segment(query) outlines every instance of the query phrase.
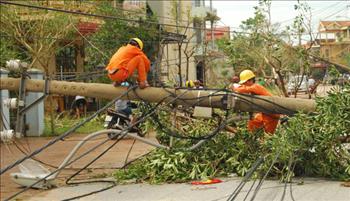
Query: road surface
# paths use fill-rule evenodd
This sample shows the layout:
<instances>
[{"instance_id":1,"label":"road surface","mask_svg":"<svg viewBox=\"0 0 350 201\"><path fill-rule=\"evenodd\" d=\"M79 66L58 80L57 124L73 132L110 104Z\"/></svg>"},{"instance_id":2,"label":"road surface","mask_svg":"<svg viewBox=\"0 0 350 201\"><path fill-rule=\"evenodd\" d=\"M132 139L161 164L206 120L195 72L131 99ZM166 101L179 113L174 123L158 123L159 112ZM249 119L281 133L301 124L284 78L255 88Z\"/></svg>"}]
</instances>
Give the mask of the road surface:
<instances>
[{"instance_id":1,"label":"road surface","mask_svg":"<svg viewBox=\"0 0 350 201\"><path fill-rule=\"evenodd\" d=\"M79 200L93 201L97 200L112 201L120 200L121 201L226 201L241 181L240 177L225 178L222 183L207 185L193 185L185 183L183 184L166 184L160 185L138 184L118 185L108 190L82 198ZM293 200L302 201L346 201L350 200L350 188L341 186L341 182L323 180L323 179L308 178L303 180L297 179L291 184L287 184L286 190L284 184L277 181L273 181L269 180L264 182L260 190L257 194L255 200L260 201L270 201L279 200L289 201ZM42 201L51 200L51 201L67 199L101 189L108 186L109 184L100 183L100 184L81 185L77 186L58 188L38 195L30 199L30 201ZM246 184L235 200L244 200L253 182L251 181ZM251 200L255 186L249 195L247 200ZM258 181L254 184L257 186ZM283 196L285 189L285 195Z\"/></svg>"}]
</instances>

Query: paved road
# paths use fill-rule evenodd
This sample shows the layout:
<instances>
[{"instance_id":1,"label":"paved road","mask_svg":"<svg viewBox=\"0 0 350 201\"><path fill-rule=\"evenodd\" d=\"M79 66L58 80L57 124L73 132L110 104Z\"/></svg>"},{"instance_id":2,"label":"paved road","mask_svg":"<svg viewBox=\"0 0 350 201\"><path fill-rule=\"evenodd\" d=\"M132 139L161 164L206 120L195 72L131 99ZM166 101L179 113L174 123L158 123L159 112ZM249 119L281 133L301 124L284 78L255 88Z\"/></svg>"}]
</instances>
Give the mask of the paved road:
<instances>
[{"instance_id":1,"label":"paved road","mask_svg":"<svg viewBox=\"0 0 350 201\"><path fill-rule=\"evenodd\" d=\"M330 91L334 88L339 88L339 86L327 85L320 84L317 88L316 93L317 94L313 94L312 93L311 98L315 98L316 96L319 97L324 97L328 95L328 93L326 93ZM307 93L303 92L299 92L297 95L297 98L302 98L309 99L309 95ZM290 98L294 98L294 95L291 95Z\"/></svg>"},{"instance_id":2,"label":"paved road","mask_svg":"<svg viewBox=\"0 0 350 201\"><path fill-rule=\"evenodd\" d=\"M114 171L118 167L123 167L127 155L131 147L132 149L128 158L129 161L139 157L144 154L155 148L151 146L138 141L137 140L132 148L133 141L132 139L126 139L120 141L117 145L92 165L89 167L94 169L83 171L82 174L84 178L105 173L103 174L108 174ZM45 162L58 167L76 144L87 135L81 134L75 134L64 139L66 141L60 141L50 147L36 156L37 158ZM110 141L86 156L71 165L67 168L78 168L78 169L72 169L64 170L59 176L57 182L59 186L64 184L64 182L67 177L75 172L80 168L83 167L114 142L115 141ZM13 182L10 177L10 173L19 172L18 166L0 176L0 201L21 190L20 186ZM23 154L18 150L14 144L10 144L6 145L1 142L0 147L0 167L3 168L12 163L18 159L23 157ZM17 144L22 146L27 149L32 151L42 146L52 139L52 137L41 137L39 138L32 137L28 138L18 139ZM107 138L96 137L99 139L87 142L76 155L76 157ZM28 196L39 193L39 191L30 189L18 197L26 200L27 195ZM151 136L146 136L150 140L157 141ZM47 167L52 171L54 168Z\"/></svg>"},{"instance_id":3,"label":"paved road","mask_svg":"<svg viewBox=\"0 0 350 201\"><path fill-rule=\"evenodd\" d=\"M318 97L319 96L323 97L326 96L328 91L329 91L333 88L337 87L339 86L328 85L324 85L320 84L317 88L317 89L316 93Z\"/></svg>"},{"instance_id":4,"label":"paved road","mask_svg":"<svg viewBox=\"0 0 350 201\"><path fill-rule=\"evenodd\" d=\"M117 200L126 201L198 201L220 201L227 200L230 195L239 184L242 178L233 177L224 179L224 182L217 184L197 186L186 184L168 184L160 185L138 184L119 185L111 189L79 199L82 200L92 200L90 201L100 200L113 201ZM309 178L303 180L303 184L299 186L300 180L292 183L292 191L288 183L283 200L288 201L292 200L303 201L345 201L350 200L350 188L341 186L341 182L323 180ZM62 200L101 189L110 185L105 183L98 184L83 185L58 188L38 195L30 199L31 201ZM277 181L273 181L269 180L264 182L255 199L256 200L282 200L284 189L284 184ZM250 187L253 182L248 182L239 194L236 200L244 200ZM247 200L250 200L254 192L254 187Z\"/></svg>"}]
</instances>

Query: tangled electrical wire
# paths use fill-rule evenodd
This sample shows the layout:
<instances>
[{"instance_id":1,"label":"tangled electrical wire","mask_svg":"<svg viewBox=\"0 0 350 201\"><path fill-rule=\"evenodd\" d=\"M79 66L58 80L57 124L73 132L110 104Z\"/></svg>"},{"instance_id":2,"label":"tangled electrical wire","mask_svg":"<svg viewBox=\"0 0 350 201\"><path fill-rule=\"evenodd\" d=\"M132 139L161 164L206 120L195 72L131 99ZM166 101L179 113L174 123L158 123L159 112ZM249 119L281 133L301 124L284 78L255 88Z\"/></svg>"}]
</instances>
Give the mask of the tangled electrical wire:
<instances>
[{"instance_id":1,"label":"tangled electrical wire","mask_svg":"<svg viewBox=\"0 0 350 201\"><path fill-rule=\"evenodd\" d=\"M169 135L169 136L183 139L206 140L211 138L215 136L223 127L226 123L220 124L218 126L212 133L199 137L185 136L174 131L169 129L168 127L163 125L158 116L155 113L152 120L157 124L159 128L163 130L165 134ZM260 166L265 161L263 156L260 156L255 162L240 184L231 195L228 200L232 201L236 198L246 183L247 183L254 173ZM258 183L250 200L254 200L256 196L261 188L265 180L279 156L279 151L275 156L267 171ZM296 113L292 111L285 107L268 100L258 97L254 97L264 101L265 101L278 107L291 116L292 116ZM239 98L245 102L253 105L255 104L248 99L252 95L242 94L238 94L232 93L235 95L239 95ZM273 110L270 110L259 105L255 105L255 106L269 114L277 113ZM252 190L256 181L255 179L244 199L245 201ZM220 89L216 92L229 92L224 89ZM289 120L286 118L281 121L281 125ZM146 108L151 109L151 105L148 103L146 103ZM285 183L284 192L282 199L283 201L287 183ZM197 101L203 100L203 97L199 97ZM174 95L171 91L167 90L166 91L171 94ZM190 100L188 99L180 99L183 101ZM208 96L216 96L211 94ZM293 200L292 191L291 193L292 198ZM190 106L196 105L195 103ZM257 132L260 130L256 131Z\"/></svg>"},{"instance_id":2,"label":"tangled electrical wire","mask_svg":"<svg viewBox=\"0 0 350 201\"><path fill-rule=\"evenodd\" d=\"M173 107L176 100L180 100L186 103L193 98L181 98L187 91L183 92L184 93L178 95L170 91L163 87L164 90L168 92L168 96L165 97L153 106L145 101L144 103L145 107L144 108L142 117L133 125L140 123L149 117L153 117L153 119L158 125L162 130L170 136L182 139L201 140L206 140L210 139L219 133L219 131L223 129L227 123L228 110L226 110L225 120L220 119L217 128L211 132L205 135L197 137L186 136L184 135L169 129L163 125L158 116L156 111L161 104L167 99L171 97L171 101L170 101L162 105L170 107L168 106L172 105ZM119 134L118 140L116 141L104 151L90 162L69 178L66 182L68 184L76 184L76 182L70 182L70 180L97 160L102 156L123 138L131 127L129 127L123 130ZM191 107L197 105L206 98L217 96L225 96L222 94L216 94L219 92L232 93L230 94L236 95L231 92L224 89L218 89L209 95L199 97L195 103L190 104ZM18 161L24 160L31 157L45 149L45 146L50 146L52 142L28 155L23 159L19 160L13 164L1 170L1 174L5 172L15 166L20 163L22 163ZM108 141L110 139L107 139L93 148L76 158L77 160L95 149ZM113 183L112 185L107 187L107 188L92 192L85 195L82 195L75 198L74 199L100 192L103 190L107 190L111 188L117 184ZM130 87L127 92L115 99L112 103L117 99L123 96L128 94L131 90L134 90L134 94L141 100L143 99L136 93L135 88L137 87ZM13 198L28 189L35 184L31 185L7 199L8 200ZM239 97L244 101L250 104L254 104L249 100L243 96ZM45 179L49 176L62 169L66 167L65 165L64 167L58 168L51 174L41 180L41 181ZM66 133L55 139L62 139L70 133ZM283 108L281 105L275 104L277 106ZM69 162L68 165L72 163L76 160ZM112 104L107 104L109 108ZM77 128L74 128L69 131L75 130ZM292 114L294 111L288 111ZM262 185L262 182L259 182L260 186ZM268 100L262 99L263 100L268 102ZM253 172L257 169L252 169ZM100 114L100 111L96 112ZM248 177L251 174L247 174ZM269 111L272 113L274 111ZM95 114L91 116L96 116ZM102 108L106 109L107 107ZM267 110L266 108L263 109Z\"/></svg>"},{"instance_id":3,"label":"tangled electrical wire","mask_svg":"<svg viewBox=\"0 0 350 201\"><path fill-rule=\"evenodd\" d=\"M198 137L185 135L168 128L168 126L164 125L160 119L159 120L159 115L156 113L152 115L152 120L157 126L160 129L167 135L173 137L181 139L200 140L207 140L212 138L218 134L227 124L228 123L227 118L223 120L222 119L219 115L215 115L218 119L218 124L216 128L212 132L202 135ZM144 105L141 105L142 112L145 113L154 109L151 104L145 101L144 100ZM192 107L200 103L203 99L201 96L195 103L189 105L189 107ZM175 98L176 94L170 91L163 87L163 89L171 96ZM222 89L218 89L220 90L217 90L212 94L206 97L214 96L217 93L222 91ZM179 98L179 100L186 102L187 99L183 98ZM134 93L139 97L137 98L141 98L137 93L135 90ZM225 117L229 116L228 115L228 110L226 110L226 114ZM183 111L188 112L188 110L184 109L183 110ZM172 106L175 107L177 106Z\"/></svg>"},{"instance_id":4,"label":"tangled electrical wire","mask_svg":"<svg viewBox=\"0 0 350 201\"><path fill-rule=\"evenodd\" d=\"M50 141L47 144L36 150L24 157L18 160L11 164L0 170L0 175L4 174L4 173L21 163L25 160L30 158L36 155L52 145L63 139L71 134L77 129L86 123L94 118L99 114L103 112L108 108L113 105L115 101L121 98L131 91L132 89L136 87L135 85L134 87L130 88L125 92L107 104L102 108L89 117L87 118L83 121L74 126L70 129L61 135Z\"/></svg>"},{"instance_id":5,"label":"tangled electrical wire","mask_svg":"<svg viewBox=\"0 0 350 201\"><path fill-rule=\"evenodd\" d=\"M218 126L212 133L199 137L184 136L172 130L168 129L168 127L164 126L159 119L158 116L154 115L153 120L167 135L178 138L185 139L205 140L213 137L224 127L222 127L226 122ZM249 181L253 174L260 166L265 161L263 156L260 156L255 162L240 184L231 195L228 199L230 201L235 200L235 199L243 188L245 184ZM271 170L273 166L277 160L280 152L277 152L274 158L267 171L264 175L260 180L250 200L254 200L264 182L264 181ZM258 97L254 97L264 101L265 101L278 107L291 116L292 116L296 113L283 106L268 100ZM252 95L244 94L239 94L233 93L234 95L238 95L240 99L249 104L255 104L251 101L247 99ZM272 114L277 112L263 107L259 105L255 105L257 107L267 113ZM253 188L256 180L255 179L244 199L245 201ZM227 93L230 92L224 89L220 89L215 92L225 92ZM284 119L280 122L282 124L288 121L288 119ZM190 100L188 99L180 99L183 101ZM286 188L286 182L284 189L285 193ZM171 93L171 91L167 90L168 93ZM208 96L216 96L211 94ZM199 102L202 99L198 99ZM293 197L291 191L291 195L293 199ZM282 199L284 199L284 193ZM192 106L196 104L195 102ZM262 129L259 129L257 132ZM202 98L204 97L199 97Z\"/></svg>"},{"instance_id":6,"label":"tangled electrical wire","mask_svg":"<svg viewBox=\"0 0 350 201\"><path fill-rule=\"evenodd\" d=\"M171 96L168 96L159 101L159 102L154 109L147 114L143 115L143 117L135 122L134 124L129 126L121 131L117 130L118 136L118 140L116 141L103 152L92 161L82 168L82 169L86 168L102 156L109 150L118 142L127 135L128 131L134 126L139 123L144 121L144 120L152 115L161 104L164 101ZM4 200L10 200L14 198L40 182L44 181L48 178L64 168L69 165L78 160L84 156L90 153L97 148L105 143L111 139L108 138L95 146L91 149L82 154L74 159L63 166L58 168L54 171L37 181L11 196ZM55 143L59 140L64 138L84 123L88 121L86 120L80 123L73 128L68 131L55 139L51 141L47 144L28 155L22 158L11 164L2 170L1 174L14 167L19 164L25 160L30 158L39 153L49 146ZM136 88L136 86L131 86L126 92L119 96L104 107L88 118L86 118L90 120L98 114L105 110L109 107L118 99L127 94L132 90ZM170 100L166 105L174 103L178 99L186 93L186 91ZM78 173L82 171L82 170L79 170ZM102 191L96 191L97 193ZM112 131L107 131L110 133ZM87 194L90 195L92 194ZM88 195L83 195L86 196Z\"/></svg>"}]
</instances>

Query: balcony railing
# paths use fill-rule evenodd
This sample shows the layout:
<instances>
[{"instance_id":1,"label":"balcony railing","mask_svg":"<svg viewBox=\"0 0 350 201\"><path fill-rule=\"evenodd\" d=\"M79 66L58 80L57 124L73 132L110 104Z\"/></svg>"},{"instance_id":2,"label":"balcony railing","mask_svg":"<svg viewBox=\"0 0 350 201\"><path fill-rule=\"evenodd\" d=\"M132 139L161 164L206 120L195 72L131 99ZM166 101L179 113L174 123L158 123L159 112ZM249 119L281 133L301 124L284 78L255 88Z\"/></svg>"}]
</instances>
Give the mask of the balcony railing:
<instances>
[{"instance_id":1,"label":"balcony railing","mask_svg":"<svg viewBox=\"0 0 350 201\"><path fill-rule=\"evenodd\" d=\"M210 7L202 6L198 6L200 7L196 7L192 8L192 10L191 14L193 18L198 18L203 19L207 17L208 16L215 16L217 15L217 11L216 9L212 9L211 11Z\"/></svg>"}]
</instances>

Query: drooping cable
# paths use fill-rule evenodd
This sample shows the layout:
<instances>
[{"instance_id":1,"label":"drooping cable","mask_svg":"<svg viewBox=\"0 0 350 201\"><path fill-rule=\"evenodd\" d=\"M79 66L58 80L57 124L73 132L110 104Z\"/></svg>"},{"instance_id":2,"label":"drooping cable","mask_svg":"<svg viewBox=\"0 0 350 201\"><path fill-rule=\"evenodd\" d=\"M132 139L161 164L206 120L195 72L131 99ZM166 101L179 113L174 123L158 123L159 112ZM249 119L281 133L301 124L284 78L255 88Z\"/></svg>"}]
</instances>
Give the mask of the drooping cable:
<instances>
[{"instance_id":1,"label":"drooping cable","mask_svg":"<svg viewBox=\"0 0 350 201\"><path fill-rule=\"evenodd\" d=\"M264 162L264 158L263 157L259 157L252 166L247 173L240 183L236 188L232 194L231 194L227 200L228 201L232 201L236 198L247 182L260 165Z\"/></svg>"},{"instance_id":2,"label":"drooping cable","mask_svg":"<svg viewBox=\"0 0 350 201\"><path fill-rule=\"evenodd\" d=\"M69 162L66 165L51 172L47 175L39 180L28 186L24 188L16 193L5 199L5 201L8 201L16 197L22 193L33 187L35 185L43 181L45 181L51 176L55 174L59 171L60 171L66 167L66 166L70 165L81 158L90 153L96 149L100 146L110 140L108 139L104 141L103 141L96 145L94 147L87 151L82 154Z\"/></svg>"},{"instance_id":3,"label":"drooping cable","mask_svg":"<svg viewBox=\"0 0 350 201\"><path fill-rule=\"evenodd\" d=\"M292 156L291 156L288 163L288 170L287 175L284 182L284 186L282 195L281 200L282 201L284 200L287 188L287 183L292 181L287 180L291 174L294 170L294 169L296 162L294 162L294 157ZM293 164L294 163L294 166Z\"/></svg>"},{"instance_id":4,"label":"drooping cable","mask_svg":"<svg viewBox=\"0 0 350 201\"><path fill-rule=\"evenodd\" d=\"M254 179L254 180L246 195L247 196L245 196L243 201L245 201L248 197L254 186L256 182L256 179Z\"/></svg>"},{"instance_id":5,"label":"drooping cable","mask_svg":"<svg viewBox=\"0 0 350 201\"><path fill-rule=\"evenodd\" d=\"M227 124L228 123L227 120L222 121L224 122L219 122L219 124L216 129L209 133L199 137L189 136L185 136L180 134L173 130L168 129L167 127L162 124L157 115L153 115L153 119L152 120L159 126L157 127L164 131L167 135L178 138L182 139L201 140L205 140L210 139L219 133ZM190 106L193 106L197 104L203 100L204 99L197 98L197 101ZM172 96L176 96L176 94L170 91L163 88L165 90ZM213 93L214 94L219 92L223 90L221 88ZM187 99L182 98L178 98L181 100L184 101ZM138 96L136 92L135 93L140 99L139 94ZM151 107L148 103L148 107Z\"/></svg>"},{"instance_id":6,"label":"drooping cable","mask_svg":"<svg viewBox=\"0 0 350 201\"><path fill-rule=\"evenodd\" d=\"M154 113L159 105L164 101L162 99L157 106L157 107L153 109L153 110L146 114L140 119L132 125L128 126L129 127L123 130L122 130L118 137L117 141L113 143L113 144L100 154L96 157L90 162L66 180L66 184L79 184L84 183L99 182L101 181L94 181L74 182L69 182L70 180L97 160L110 150L116 143L120 141L120 139L124 138L128 131L134 126L146 120L146 119L150 113ZM115 186L116 185L115 182L112 182L112 184L112 185L102 189L95 191L82 195L77 196L72 198L66 199L64 200L72 200L84 197L97 193L107 190ZM135 139L131 147L131 148L128 153L126 159L126 161L128 157L133 146L136 141ZM174 98L175 100L182 95L178 95L180 96ZM105 182L111 182L111 181L102 181ZM182 93L185 94L186 92ZM124 134L121 133L124 132Z\"/></svg>"},{"instance_id":7,"label":"drooping cable","mask_svg":"<svg viewBox=\"0 0 350 201\"><path fill-rule=\"evenodd\" d=\"M251 199L251 201L253 201L258 193L266 178L270 172L272 168L277 160L281 152L281 150L279 150L275 156L269 168L266 172L264 176L259 182L257 186Z\"/></svg>"},{"instance_id":8,"label":"drooping cable","mask_svg":"<svg viewBox=\"0 0 350 201\"><path fill-rule=\"evenodd\" d=\"M11 164L0 170L0 175L1 175L14 167L21 163L25 160L34 156L38 154L47 148L59 141L63 139L72 133L86 123L94 118L99 114L103 112L108 108L114 104L114 102L127 94L132 90L138 86L136 86L131 88L130 88L119 96L107 104L102 108L81 122L77 124L63 134L48 142L48 143L41 147L37 149L31 153L24 157Z\"/></svg>"},{"instance_id":9,"label":"drooping cable","mask_svg":"<svg viewBox=\"0 0 350 201\"><path fill-rule=\"evenodd\" d=\"M263 156L260 156L255 162L249 170L248 172L234 191L229 197L227 200L227 201L231 201L235 200L235 199L243 188L246 183L248 182L250 178L257 169L264 161L265 160ZM278 158L281 151L281 149L279 149L274 159L271 164L269 169L266 173L263 179L262 177L256 188L252 199L254 199L254 198L261 187L268 174ZM281 124L284 125L287 121L288 123L288 118L281 120ZM245 196L245 200L247 198L250 193L252 189L253 184L247 193L247 195ZM263 128L261 128L256 131L257 133L258 131Z\"/></svg>"},{"instance_id":10,"label":"drooping cable","mask_svg":"<svg viewBox=\"0 0 350 201\"><path fill-rule=\"evenodd\" d=\"M91 149L80 155L80 156L69 162L60 168L57 169L52 172L31 185L26 187L25 188L6 199L4 200L10 200L14 198L25 191L37 184L45 180L56 173L57 172L61 170L67 166L78 160L94 150L108 141L110 140L108 139L104 141L103 141L95 146ZM120 138L121 138L125 137L130 129L141 122L142 122L147 118L151 116L157 110L154 110L149 113L149 114L144 116L143 118L136 121L135 123L120 131L116 129L116 134L117 132ZM177 99L181 97L185 94L186 94L186 91L181 94L167 102L166 105L174 103ZM159 105L168 97L163 98L158 104ZM127 92L134 89L134 87L130 87ZM110 133L113 131L109 131L105 133ZM115 102L114 100L113 103Z\"/></svg>"}]
</instances>

